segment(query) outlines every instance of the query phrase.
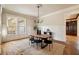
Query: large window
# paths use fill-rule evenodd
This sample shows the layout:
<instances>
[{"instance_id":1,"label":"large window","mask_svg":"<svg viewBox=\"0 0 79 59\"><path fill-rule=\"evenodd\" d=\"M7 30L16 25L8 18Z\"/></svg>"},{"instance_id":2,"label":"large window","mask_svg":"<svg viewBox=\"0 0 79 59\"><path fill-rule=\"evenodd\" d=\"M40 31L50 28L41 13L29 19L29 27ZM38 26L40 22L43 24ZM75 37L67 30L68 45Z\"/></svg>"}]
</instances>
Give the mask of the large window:
<instances>
[{"instance_id":1,"label":"large window","mask_svg":"<svg viewBox=\"0 0 79 59\"><path fill-rule=\"evenodd\" d=\"M7 24L7 33L10 34L16 34L16 24L17 18L16 17L12 15L6 14Z\"/></svg>"},{"instance_id":2,"label":"large window","mask_svg":"<svg viewBox=\"0 0 79 59\"><path fill-rule=\"evenodd\" d=\"M17 28L18 34L26 34L26 20L25 19L20 17L19 19L18 17L17 24Z\"/></svg>"},{"instance_id":3,"label":"large window","mask_svg":"<svg viewBox=\"0 0 79 59\"><path fill-rule=\"evenodd\" d=\"M10 14L6 14L7 24L7 33L10 34L26 34L26 18L14 15Z\"/></svg>"}]
</instances>

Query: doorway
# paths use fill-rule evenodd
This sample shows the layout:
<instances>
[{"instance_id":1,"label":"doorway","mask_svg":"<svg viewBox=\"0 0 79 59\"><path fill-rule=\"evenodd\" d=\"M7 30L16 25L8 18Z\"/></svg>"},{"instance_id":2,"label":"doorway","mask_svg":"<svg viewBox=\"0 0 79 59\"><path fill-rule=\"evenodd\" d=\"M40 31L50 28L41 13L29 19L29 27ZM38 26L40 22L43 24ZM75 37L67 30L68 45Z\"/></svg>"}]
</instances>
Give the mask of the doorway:
<instances>
[{"instance_id":1,"label":"doorway","mask_svg":"<svg viewBox=\"0 0 79 59\"><path fill-rule=\"evenodd\" d=\"M77 54L76 46L77 38L77 21L78 15L74 15L77 17L66 19L66 37L67 41L66 42L67 44L65 48L65 54Z\"/></svg>"},{"instance_id":2,"label":"doorway","mask_svg":"<svg viewBox=\"0 0 79 59\"><path fill-rule=\"evenodd\" d=\"M67 41L70 42L75 42L77 38L77 20L67 20L66 23L66 33Z\"/></svg>"}]
</instances>

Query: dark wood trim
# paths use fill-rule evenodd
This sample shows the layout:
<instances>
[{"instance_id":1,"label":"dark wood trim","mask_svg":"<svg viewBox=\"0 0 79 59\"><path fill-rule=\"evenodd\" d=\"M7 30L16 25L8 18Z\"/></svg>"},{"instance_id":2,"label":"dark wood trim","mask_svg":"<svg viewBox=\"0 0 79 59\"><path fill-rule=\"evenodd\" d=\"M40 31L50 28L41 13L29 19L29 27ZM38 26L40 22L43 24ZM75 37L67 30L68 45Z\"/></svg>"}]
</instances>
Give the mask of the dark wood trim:
<instances>
[{"instance_id":1,"label":"dark wood trim","mask_svg":"<svg viewBox=\"0 0 79 59\"><path fill-rule=\"evenodd\" d=\"M65 19L68 20L73 20L78 18L79 14L77 14L76 18Z\"/></svg>"}]
</instances>

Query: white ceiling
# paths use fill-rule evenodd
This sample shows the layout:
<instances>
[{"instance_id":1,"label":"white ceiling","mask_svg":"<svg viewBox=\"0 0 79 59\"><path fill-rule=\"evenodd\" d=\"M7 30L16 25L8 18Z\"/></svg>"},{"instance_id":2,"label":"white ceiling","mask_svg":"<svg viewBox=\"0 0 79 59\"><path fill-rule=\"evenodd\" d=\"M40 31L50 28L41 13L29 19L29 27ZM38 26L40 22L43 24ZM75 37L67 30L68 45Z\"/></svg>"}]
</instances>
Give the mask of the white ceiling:
<instances>
[{"instance_id":1,"label":"white ceiling","mask_svg":"<svg viewBox=\"0 0 79 59\"><path fill-rule=\"evenodd\" d=\"M25 14L35 16L37 16L37 9L36 4L6 4L1 6L5 7L4 8L14 11ZM43 16L50 13L63 9L73 6L75 6L75 4L43 4L41 8L40 6L40 16Z\"/></svg>"}]
</instances>

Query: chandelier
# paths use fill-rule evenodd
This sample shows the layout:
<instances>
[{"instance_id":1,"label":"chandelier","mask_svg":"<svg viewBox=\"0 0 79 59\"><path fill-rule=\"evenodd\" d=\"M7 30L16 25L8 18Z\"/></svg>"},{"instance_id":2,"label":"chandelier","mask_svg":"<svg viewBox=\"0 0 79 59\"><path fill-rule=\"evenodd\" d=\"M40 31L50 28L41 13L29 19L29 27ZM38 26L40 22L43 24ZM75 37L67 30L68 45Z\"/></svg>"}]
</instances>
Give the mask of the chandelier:
<instances>
[{"instance_id":1,"label":"chandelier","mask_svg":"<svg viewBox=\"0 0 79 59\"><path fill-rule=\"evenodd\" d=\"M38 25L44 21L40 20L39 16L40 18L40 7L42 7L42 4L38 4L36 5L37 9L37 19L35 21L36 25L35 25L34 29L38 29L39 28Z\"/></svg>"},{"instance_id":2,"label":"chandelier","mask_svg":"<svg viewBox=\"0 0 79 59\"><path fill-rule=\"evenodd\" d=\"M39 20L40 12L40 7L42 7L42 4L37 4L38 11L36 12L38 13L37 18L37 23L40 23L40 18Z\"/></svg>"}]
</instances>

